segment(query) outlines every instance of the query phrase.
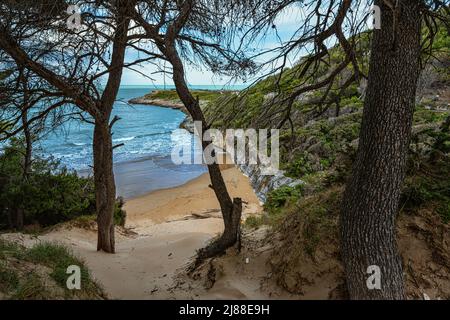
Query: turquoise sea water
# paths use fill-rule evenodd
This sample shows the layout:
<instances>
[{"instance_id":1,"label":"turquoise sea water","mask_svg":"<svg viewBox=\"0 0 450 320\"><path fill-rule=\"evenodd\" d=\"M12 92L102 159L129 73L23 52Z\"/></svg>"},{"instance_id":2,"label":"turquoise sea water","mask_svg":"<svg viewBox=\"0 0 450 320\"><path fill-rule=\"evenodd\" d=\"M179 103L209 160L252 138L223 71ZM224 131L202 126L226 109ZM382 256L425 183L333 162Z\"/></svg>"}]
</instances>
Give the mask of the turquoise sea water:
<instances>
[{"instance_id":1,"label":"turquoise sea water","mask_svg":"<svg viewBox=\"0 0 450 320\"><path fill-rule=\"evenodd\" d=\"M181 111L161 107L142 105L130 105L126 102L132 98L142 96L159 87L125 86L120 89L114 108L113 114L122 118L113 126L113 144L125 144L115 149L114 154L115 171L118 194L127 198L146 193L152 190L171 187L185 183L206 171L206 167L199 165L174 165L170 158L170 153L175 145L192 143L192 135L186 132L180 132L174 133L179 127L185 116ZM92 143L93 125L75 120L71 120L58 129L39 141L35 147L44 157L52 156L60 160L62 164L83 174L89 174L92 163ZM196 86L192 89L222 89L221 87L207 86ZM228 87L226 89L239 90L243 87Z\"/></svg>"}]
</instances>

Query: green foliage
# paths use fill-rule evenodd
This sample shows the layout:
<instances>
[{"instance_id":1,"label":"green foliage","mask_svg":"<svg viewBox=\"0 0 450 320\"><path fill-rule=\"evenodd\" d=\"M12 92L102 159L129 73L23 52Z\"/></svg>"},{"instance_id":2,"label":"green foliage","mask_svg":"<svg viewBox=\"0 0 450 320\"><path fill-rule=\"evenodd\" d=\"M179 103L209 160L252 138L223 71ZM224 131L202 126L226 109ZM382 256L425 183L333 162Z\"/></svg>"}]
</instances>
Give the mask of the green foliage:
<instances>
[{"instance_id":1,"label":"green foliage","mask_svg":"<svg viewBox=\"0 0 450 320\"><path fill-rule=\"evenodd\" d=\"M405 182L405 185L402 193L401 206L404 210L411 212L425 206L432 207L442 218L444 223L450 223L450 162L447 158L435 163L422 162L418 168L410 167L410 172Z\"/></svg>"},{"instance_id":2,"label":"green foliage","mask_svg":"<svg viewBox=\"0 0 450 320\"><path fill-rule=\"evenodd\" d=\"M158 90L152 92L144 97L150 99L158 99L172 101L178 101L180 100L176 90ZM226 91L201 90L191 90L192 95L197 98L198 97L200 101L213 101Z\"/></svg>"},{"instance_id":3,"label":"green foliage","mask_svg":"<svg viewBox=\"0 0 450 320\"><path fill-rule=\"evenodd\" d=\"M301 177L308 174L313 172L312 166L309 160L308 153L304 152L296 156L296 158L285 167L286 171L286 175L290 177Z\"/></svg>"},{"instance_id":4,"label":"green foliage","mask_svg":"<svg viewBox=\"0 0 450 320\"><path fill-rule=\"evenodd\" d=\"M245 221L245 226L251 228L257 228L261 226L261 225L268 224L264 222L266 220L264 215L262 216L252 216L248 217Z\"/></svg>"},{"instance_id":5,"label":"green foliage","mask_svg":"<svg viewBox=\"0 0 450 320\"><path fill-rule=\"evenodd\" d=\"M342 194L342 190L340 187L336 188L333 187L317 193L313 196L308 198L303 198L298 202L297 209L293 214L296 215L296 219L299 223L299 232L301 232L300 240L302 243L301 248L309 255L313 257L319 243L327 243L324 240L333 235L336 231L336 221L339 214L339 207Z\"/></svg>"},{"instance_id":6,"label":"green foliage","mask_svg":"<svg viewBox=\"0 0 450 320\"><path fill-rule=\"evenodd\" d=\"M115 204L114 215L114 223L119 226L125 226L126 220L126 211L122 209L125 203L123 198L121 197L119 197L116 202Z\"/></svg>"},{"instance_id":7,"label":"green foliage","mask_svg":"<svg viewBox=\"0 0 450 320\"><path fill-rule=\"evenodd\" d=\"M352 164L356 156L364 103L358 83L354 82L344 90L339 102L340 114L337 118L333 109L317 116L318 104L324 95L324 90L315 90L299 96L293 104L289 119L280 130L280 164L286 175L304 181L302 192L296 193L288 187L283 187L270 193L265 206L266 213L260 217L248 217L245 224L250 227L256 227L262 224L272 224L291 211L297 211L302 215L306 210L311 223L305 221L310 227L306 228L307 238L313 240L315 232L309 233L311 227L323 220L324 212L330 211L318 200L307 200L344 184L350 174ZM328 57L318 67L315 74L306 74L304 79L299 78L305 59L301 59L295 66L278 74L265 78L238 94L229 94L222 96L206 107L205 116L216 128L273 128L278 125L286 107L285 100L299 84L306 85L327 74L344 59L344 52L338 48L330 48ZM424 99L415 111L413 132L420 131L422 135L412 142L420 146L415 151L411 148L410 156L419 157L408 175L402 201L405 207L412 210L424 206L432 207L446 221L450 221L450 172L445 169L445 160L449 163L450 141L450 132L439 129L442 123L450 114L439 109L431 110L424 105L433 107L436 103L434 96L428 101ZM438 73L441 85L450 79L448 66L449 38L446 28L440 28L433 45L440 61L432 71ZM371 33L362 33L357 43L358 51L357 56L362 71L367 75ZM341 74L330 90L330 97L336 97L344 78ZM441 159L435 163L430 175L430 158ZM342 74L350 74L354 66L349 66ZM421 171L424 167L428 167L428 175ZM314 240L309 247L314 248ZM301 204L307 202L308 208Z\"/></svg>"},{"instance_id":8,"label":"green foliage","mask_svg":"<svg viewBox=\"0 0 450 320\"><path fill-rule=\"evenodd\" d=\"M11 242L0 240L0 292L7 295L12 299L16 299L20 300L31 299L76 298L74 297L93 298L105 297L105 295L101 287L93 280L88 269L83 261L74 256L72 252L66 247L62 245L47 242L38 244L28 249ZM66 273L67 268L72 265L80 266L81 272L81 290L72 291L66 288L66 283L68 276ZM48 281L51 279L55 283L54 285Z\"/></svg>"},{"instance_id":9,"label":"green foliage","mask_svg":"<svg viewBox=\"0 0 450 320\"><path fill-rule=\"evenodd\" d=\"M27 260L31 262L44 265L52 269L50 276L62 287L66 286L67 275L66 271L69 266L74 265L79 266L81 270L81 283L85 286L91 286L93 282L91 278L88 270L83 261L76 258L68 248L62 245L49 243L40 243L27 251Z\"/></svg>"},{"instance_id":10,"label":"green foliage","mask_svg":"<svg viewBox=\"0 0 450 320\"><path fill-rule=\"evenodd\" d=\"M268 195L266 203L264 205L264 209L270 214L275 214L279 212L279 210L291 202L294 202L302 196L303 189L303 185L298 185L294 187L287 186L283 186L270 192Z\"/></svg>"},{"instance_id":11,"label":"green foliage","mask_svg":"<svg viewBox=\"0 0 450 320\"><path fill-rule=\"evenodd\" d=\"M415 125L422 124L437 123L444 120L445 118L449 116L449 113L445 112L438 112L424 108L424 106L420 105L419 104L416 108L414 115L414 123Z\"/></svg>"},{"instance_id":12,"label":"green foliage","mask_svg":"<svg viewBox=\"0 0 450 320\"><path fill-rule=\"evenodd\" d=\"M12 294L11 299L16 300L38 300L53 299L52 295L47 289L38 274L32 272L25 275L25 279L21 282L17 284L17 287L14 293Z\"/></svg>"},{"instance_id":13,"label":"green foliage","mask_svg":"<svg viewBox=\"0 0 450 320\"><path fill-rule=\"evenodd\" d=\"M14 270L9 268L5 263L5 262L0 260L0 292L8 292L18 287L19 283L19 277L16 271Z\"/></svg>"},{"instance_id":14,"label":"green foliage","mask_svg":"<svg viewBox=\"0 0 450 320\"><path fill-rule=\"evenodd\" d=\"M356 85L352 85L348 90L345 97L340 102L342 107L351 107L362 108L364 103L359 96L358 90Z\"/></svg>"},{"instance_id":15,"label":"green foliage","mask_svg":"<svg viewBox=\"0 0 450 320\"><path fill-rule=\"evenodd\" d=\"M296 130L296 134L299 144L305 146L302 148L297 148L295 153L288 158L284 158L282 153L282 168L286 171L286 175L290 177L303 179L304 177L318 172L339 170L341 173L348 170L341 165L347 166L349 163L343 160L353 157L356 150L353 148L352 143L359 137L361 114L359 111L351 114L341 116L330 122L326 119L318 121L308 126L303 127Z\"/></svg>"},{"instance_id":16,"label":"green foliage","mask_svg":"<svg viewBox=\"0 0 450 320\"><path fill-rule=\"evenodd\" d=\"M278 223L285 216L287 208L288 208L296 204L303 194L303 185L298 185L294 187L287 186L283 186L270 192L264 205L265 213L262 215L256 216L252 216L248 217L245 221L245 226L251 228L256 228L262 225L274 225Z\"/></svg>"},{"instance_id":17,"label":"green foliage","mask_svg":"<svg viewBox=\"0 0 450 320\"><path fill-rule=\"evenodd\" d=\"M61 167L58 161L51 159L34 158L31 170L25 178L22 167L24 150L21 140L14 139L0 156L0 178L3 182L1 186L0 203L0 229L9 228L9 216L13 216L18 209L24 211L24 224L38 224L43 227L49 226L85 215L91 215L95 213L95 192L93 179L80 177L75 173ZM118 225L124 225L126 216L125 212L122 210L123 200L116 202L114 217Z\"/></svg>"}]
</instances>

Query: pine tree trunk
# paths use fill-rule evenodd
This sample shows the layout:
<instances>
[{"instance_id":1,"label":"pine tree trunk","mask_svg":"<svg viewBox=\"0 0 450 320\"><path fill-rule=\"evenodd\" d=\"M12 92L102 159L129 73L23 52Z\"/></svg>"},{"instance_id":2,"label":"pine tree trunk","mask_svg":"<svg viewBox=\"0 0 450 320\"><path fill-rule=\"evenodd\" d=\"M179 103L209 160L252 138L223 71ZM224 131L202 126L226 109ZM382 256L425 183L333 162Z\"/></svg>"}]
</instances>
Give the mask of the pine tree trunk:
<instances>
[{"instance_id":1,"label":"pine tree trunk","mask_svg":"<svg viewBox=\"0 0 450 320\"><path fill-rule=\"evenodd\" d=\"M401 189L404 180L406 160L410 140L416 88L419 72L420 44L420 23L419 0L400 0L396 19L392 10L381 1L374 2L381 8L382 14L381 30L375 30L372 45L367 93L365 100L359 147L351 178L347 186L343 199L341 221L342 255L345 268L348 289L351 299L405 299L405 293L401 259L397 251L396 238L396 219ZM381 269L381 289L369 289L367 282L370 275L366 269L373 264Z\"/></svg>"},{"instance_id":2,"label":"pine tree trunk","mask_svg":"<svg viewBox=\"0 0 450 320\"><path fill-rule=\"evenodd\" d=\"M28 180L29 173L31 172L32 142L32 137L29 126L28 121L28 111L26 105L21 116L22 120L23 128L25 139L25 151L23 165L22 179L24 182ZM15 215L15 228L18 230L23 230L25 217L24 208L19 206L16 210ZM25 101L28 101L26 90L24 96Z\"/></svg>"},{"instance_id":3,"label":"pine tree trunk","mask_svg":"<svg viewBox=\"0 0 450 320\"><path fill-rule=\"evenodd\" d=\"M110 253L115 253L114 224L113 216L114 212L116 190L115 186L113 170L113 152L111 132L107 122L102 122L96 121L94 132L93 148L94 160L94 177L95 185L96 207L98 230L98 236L97 251L101 250Z\"/></svg>"},{"instance_id":4,"label":"pine tree trunk","mask_svg":"<svg viewBox=\"0 0 450 320\"><path fill-rule=\"evenodd\" d=\"M218 163L207 164L212 188L220 205L225 228L223 234L218 239L199 251L193 267L195 269L204 259L216 256L224 252L238 242L240 235L240 224L242 212L242 202L241 198L236 198L232 199L228 191ZM201 122L203 132L209 129L203 113L197 100L192 95L185 80L185 74L184 67L177 51L174 43L166 42L165 47L160 48L168 58L172 65L173 69L173 79L177 93L195 122ZM201 136L203 151L213 142L203 140Z\"/></svg>"},{"instance_id":5,"label":"pine tree trunk","mask_svg":"<svg viewBox=\"0 0 450 320\"><path fill-rule=\"evenodd\" d=\"M114 208L115 210L116 190L113 168L113 148L111 132L111 128L115 121L109 122L114 104L119 90L123 72L123 66L125 59L128 29L130 24L129 9L134 7L137 1L133 0L120 0L114 1L116 28L113 40L110 66L108 80L102 95L100 106L102 116L97 118L95 122L93 147L94 151L94 172L98 234L97 251L101 250L110 253L115 253Z\"/></svg>"}]
</instances>

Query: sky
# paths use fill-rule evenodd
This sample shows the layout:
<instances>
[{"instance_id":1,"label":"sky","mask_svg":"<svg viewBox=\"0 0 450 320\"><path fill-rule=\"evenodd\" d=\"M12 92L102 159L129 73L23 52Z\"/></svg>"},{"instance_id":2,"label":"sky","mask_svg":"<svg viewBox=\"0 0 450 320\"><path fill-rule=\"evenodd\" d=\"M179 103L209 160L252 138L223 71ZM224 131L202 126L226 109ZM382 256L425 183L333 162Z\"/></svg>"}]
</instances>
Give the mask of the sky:
<instances>
[{"instance_id":1,"label":"sky","mask_svg":"<svg viewBox=\"0 0 450 320\"><path fill-rule=\"evenodd\" d=\"M165 83L168 85L173 85L169 75L155 74L156 67L150 65L146 65L138 68L139 73L125 68L122 80L122 86L140 86L161 85ZM202 70L195 69L186 64L185 65L188 84L193 85L214 85L218 86L231 85L241 85L245 84L242 80L234 80L227 77L218 77L206 69ZM277 19L275 23L277 27L277 32L282 41L288 40L294 31L296 25L303 14L299 7L294 6L282 13ZM256 45L261 49L266 49L276 46L280 44L279 38L272 32L265 37L265 39ZM127 52L127 60L132 61L135 53L131 52ZM248 79L246 85L251 83L254 79ZM153 81L142 75L140 73L152 78Z\"/></svg>"},{"instance_id":2,"label":"sky","mask_svg":"<svg viewBox=\"0 0 450 320\"><path fill-rule=\"evenodd\" d=\"M280 13L275 21L276 29L272 29L263 39L261 38L254 46L259 50L264 50L280 46L284 42L289 40L293 37L299 26L310 11L312 7L303 8L297 2L292 5L287 7L284 11ZM257 74L252 79L247 79L246 83L241 80L235 80L225 77L218 77L211 72L205 69L201 70L192 67L185 63L187 82L191 85L214 85L219 87L226 85L250 85L257 79L264 75L264 73ZM149 65L139 68L139 71L147 76L150 76L154 80L150 80L146 77L129 69L124 71L122 85L161 85L165 84L169 85L173 85L169 75L155 74L156 67ZM358 0L356 7L356 14L359 16L364 16L368 9L366 1ZM290 58L285 67L290 67L299 59L301 55L306 55L307 51L302 48L300 52ZM132 52L128 52L127 57L131 62L134 57ZM266 55L260 58L260 60L266 60L271 57ZM326 45L333 45L334 39L330 39L330 42ZM276 61L279 66L281 61ZM315 3L313 0L310 5ZM265 72L269 71L266 68Z\"/></svg>"}]
</instances>

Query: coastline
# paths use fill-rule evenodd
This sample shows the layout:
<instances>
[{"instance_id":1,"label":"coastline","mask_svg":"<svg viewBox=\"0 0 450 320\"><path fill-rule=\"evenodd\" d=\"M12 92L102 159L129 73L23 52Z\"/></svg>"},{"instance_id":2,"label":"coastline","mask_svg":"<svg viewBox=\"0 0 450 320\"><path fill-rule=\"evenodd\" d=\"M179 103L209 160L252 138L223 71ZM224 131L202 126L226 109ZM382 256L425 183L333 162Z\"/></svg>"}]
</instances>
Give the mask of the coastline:
<instances>
[{"instance_id":1,"label":"coastline","mask_svg":"<svg viewBox=\"0 0 450 320\"><path fill-rule=\"evenodd\" d=\"M184 129L191 133L194 133L194 123L191 116L179 98L175 90L155 90L143 96L128 100L128 104L155 106L179 110L183 112L186 116L184 120L180 124L179 128ZM214 90L198 89L191 92L198 99L199 103L202 108L207 104L221 95L228 93L237 94L240 90Z\"/></svg>"},{"instance_id":2,"label":"coastline","mask_svg":"<svg viewBox=\"0 0 450 320\"><path fill-rule=\"evenodd\" d=\"M85 261L91 271L94 278L102 285L110 299L193 299L199 296L235 299L239 298L258 299L270 297L257 290L242 288L241 278L232 279L222 288L216 288L213 293L198 288L195 292L190 288L174 288L179 284L178 279L198 249L202 248L213 238L223 231L224 226L219 204L210 185L209 175L206 173L180 186L153 191L147 194L128 200L124 207L127 213L126 229L116 227L116 253L113 255L96 251L96 227L88 228L69 223L57 227L46 233L36 236L18 233L2 234L1 239L18 242L28 248L42 241L56 242L70 246L74 253ZM234 166L222 166L221 169L231 196L240 196L243 201L243 220L250 216L261 214L262 208L251 186L248 178ZM248 288L256 287L260 280L257 276L251 279L245 278L252 285ZM265 264L254 265L259 270L265 270Z\"/></svg>"},{"instance_id":3,"label":"coastline","mask_svg":"<svg viewBox=\"0 0 450 320\"><path fill-rule=\"evenodd\" d=\"M194 125L191 117L189 113L182 102L178 100L158 99L149 98L146 96L141 97L133 98L128 101L129 104L138 105L154 106L172 109L182 111L185 115L184 120L180 123L179 128L184 129L193 134L194 132ZM151 95L153 93L157 93L160 91L155 91L149 94Z\"/></svg>"},{"instance_id":4,"label":"coastline","mask_svg":"<svg viewBox=\"0 0 450 320\"><path fill-rule=\"evenodd\" d=\"M249 178L250 183L260 202L265 202L269 192L281 186L286 185L290 187L294 187L304 183L302 180L290 178L284 175L284 172L269 176L261 175L259 166L255 165L236 165L236 168ZM149 105L155 105L167 108L182 108L186 116L179 126L179 128L184 129L193 135L195 131L194 123L191 117L187 112L180 100L166 99L154 99L151 97L161 97L161 95L172 98L176 95L176 92L172 92L168 93L163 91L154 91L142 97L132 99L128 102L133 103ZM222 94L226 91L214 90L200 90L196 92L199 94ZM207 104L208 100L200 100L200 103ZM237 91L229 91L233 93ZM227 161L226 163L231 163Z\"/></svg>"},{"instance_id":5,"label":"coastline","mask_svg":"<svg viewBox=\"0 0 450 320\"><path fill-rule=\"evenodd\" d=\"M114 171L116 183L116 195L121 197L127 201L158 190L171 188L183 185L207 172L207 169L201 165L182 165L176 166L171 161L170 156L149 156L126 161L114 163ZM84 169L76 172L81 176L87 177L92 175L92 169Z\"/></svg>"},{"instance_id":6,"label":"coastline","mask_svg":"<svg viewBox=\"0 0 450 320\"><path fill-rule=\"evenodd\" d=\"M209 174L205 173L181 185L169 188L155 190L150 192L127 200L123 208L127 211L127 227L135 229L168 222L179 219L184 219L193 215L197 217L210 218L221 218L220 207L213 191L209 186L210 182ZM228 188L231 197L238 196L242 198L244 205L244 212L243 219L250 215L255 215L260 213L262 209L261 205L247 177L236 166L223 166L221 170Z\"/></svg>"},{"instance_id":7,"label":"coastline","mask_svg":"<svg viewBox=\"0 0 450 320\"><path fill-rule=\"evenodd\" d=\"M137 97L139 98L134 98L129 100L128 103L132 104L149 105L157 106L162 107L180 110L186 114L188 114L187 110L186 109L182 103L178 101L167 100L161 99L150 99L143 97Z\"/></svg>"},{"instance_id":8,"label":"coastline","mask_svg":"<svg viewBox=\"0 0 450 320\"><path fill-rule=\"evenodd\" d=\"M211 180L204 166L202 172L187 166L175 166L170 159L170 155L165 157L150 157L115 163L114 168L116 178L117 190L128 190L129 197L125 196L124 209L127 213L125 228L116 227L116 254L112 255L96 251L97 234L95 225L78 225L76 221L60 225L38 236L30 236L19 233L3 234L2 238L18 242L26 247L32 246L38 242L45 241L61 243L71 247L74 253L85 261L91 271L94 278L99 281L111 299L192 299L200 294L207 298L211 294L202 290L197 294L190 289L173 289L178 282L177 277L196 252L224 230L219 202L210 186ZM262 214L262 206L248 178L236 165L219 165L231 197L241 197L243 204L242 221L249 217ZM211 296L226 297L232 299L241 298L244 294L235 288L240 288L241 279L231 281L225 288L214 291ZM243 290L246 298L268 298L257 292ZM164 107L171 108L165 103ZM251 281L257 283L259 279Z\"/></svg>"},{"instance_id":9,"label":"coastline","mask_svg":"<svg viewBox=\"0 0 450 320\"><path fill-rule=\"evenodd\" d=\"M145 95L140 97L136 97L128 100L128 104L133 104L150 105L169 108L176 109L180 110L186 114L189 115L184 105L178 96L175 90L155 90ZM198 89L191 92L200 101L200 105L207 103L212 99L225 93L232 93L237 94L240 90L214 90Z\"/></svg>"}]
</instances>

